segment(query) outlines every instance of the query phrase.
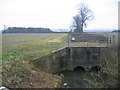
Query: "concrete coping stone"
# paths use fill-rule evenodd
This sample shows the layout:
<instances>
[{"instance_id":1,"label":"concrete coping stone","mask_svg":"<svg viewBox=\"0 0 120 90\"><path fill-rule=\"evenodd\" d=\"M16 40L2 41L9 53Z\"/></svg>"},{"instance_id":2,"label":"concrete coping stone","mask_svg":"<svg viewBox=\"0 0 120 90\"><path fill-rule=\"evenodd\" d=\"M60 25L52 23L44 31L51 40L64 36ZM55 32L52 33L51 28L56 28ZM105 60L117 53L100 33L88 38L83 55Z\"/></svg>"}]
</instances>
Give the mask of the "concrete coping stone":
<instances>
[{"instance_id":1,"label":"concrete coping stone","mask_svg":"<svg viewBox=\"0 0 120 90\"><path fill-rule=\"evenodd\" d=\"M59 49L53 52L54 53L60 51L64 49L71 48L81 48L85 47L88 48L86 47L91 48L97 47L100 48L98 47L103 48L108 48L108 46L66 46L64 47Z\"/></svg>"}]
</instances>

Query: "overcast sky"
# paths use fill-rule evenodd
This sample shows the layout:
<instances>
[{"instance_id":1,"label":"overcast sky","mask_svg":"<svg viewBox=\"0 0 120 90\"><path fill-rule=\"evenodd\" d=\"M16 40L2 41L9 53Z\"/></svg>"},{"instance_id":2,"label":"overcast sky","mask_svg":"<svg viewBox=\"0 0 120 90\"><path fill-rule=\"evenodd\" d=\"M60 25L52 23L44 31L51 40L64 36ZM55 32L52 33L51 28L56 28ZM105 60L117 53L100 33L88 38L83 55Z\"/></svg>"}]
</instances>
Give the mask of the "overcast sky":
<instances>
[{"instance_id":1,"label":"overcast sky","mask_svg":"<svg viewBox=\"0 0 120 90\"><path fill-rule=\"evenodd\" d=\"M13 26L20 27L46 27L52 29L61 29L59 28L69 29L70 25L71 25L72 17L76 15L77 11L77 5L81 3L83 3L87 4L94 14L94 20L90 23L89 23L87 28L85 29L117 29L118 27L118 1L120 0L0 0L0 29L4 27L2 26L5 25L9 27L15 27Z\"/></svg>"}]
</instances>

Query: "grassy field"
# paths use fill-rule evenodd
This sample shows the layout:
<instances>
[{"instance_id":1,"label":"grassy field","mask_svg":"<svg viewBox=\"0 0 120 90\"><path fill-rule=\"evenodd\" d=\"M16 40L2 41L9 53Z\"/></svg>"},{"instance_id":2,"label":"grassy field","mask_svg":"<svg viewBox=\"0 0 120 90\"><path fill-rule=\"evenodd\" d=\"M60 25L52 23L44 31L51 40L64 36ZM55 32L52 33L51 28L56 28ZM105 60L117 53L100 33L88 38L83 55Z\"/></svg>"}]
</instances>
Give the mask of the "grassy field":
<instances>
[{"instance_id":1,"label":"grassy field","mask_svg":"<svg viewBox=\"0 0 120 90\"><path fill-rule=\"evenodd\" d=\"M2 37L2 59L3 65L2 63L3 68L3 72L2 70L3 76L3 84L4 86L13 87L18 87L39 88L54 88L59 87L59 86L61 82L61 77L53 74L47 73L43 71L38 68L37 69L33 63L33 60L38 57L40 57L44 55L55 51L60 48L64 47L68 45L67 40L67 34L49 33L35 34L31 34L25 33L27 34L3 34ZM75 43L71 42L70 45L78 45L82 46L86 45L86 42L77 42ZM89 45L103 45L105 44L93 43L89 43ZM111 35L110 35L111 37L113 36Z\"/></svg>"},{"instance_id":2,"label":"grassy field","mask_svg":"<svg viewBox=\"0 0 120 90\"><path fill-rule=\"evenodd\" d=\"M35 67L32 62L34 58L39 57L46 54L53 52L55 50L65 46L66 44L66 40L65 42L66 36L65 34L3 34L2 37L2 52L3 70L3 85L5 85L9 87L29 87L46 88L50 88L50 87L54 88L59 86L57 85L60 81L61 80L58 76L46 73L39 69L35 68Z\"/></svg>"}]
</instances>

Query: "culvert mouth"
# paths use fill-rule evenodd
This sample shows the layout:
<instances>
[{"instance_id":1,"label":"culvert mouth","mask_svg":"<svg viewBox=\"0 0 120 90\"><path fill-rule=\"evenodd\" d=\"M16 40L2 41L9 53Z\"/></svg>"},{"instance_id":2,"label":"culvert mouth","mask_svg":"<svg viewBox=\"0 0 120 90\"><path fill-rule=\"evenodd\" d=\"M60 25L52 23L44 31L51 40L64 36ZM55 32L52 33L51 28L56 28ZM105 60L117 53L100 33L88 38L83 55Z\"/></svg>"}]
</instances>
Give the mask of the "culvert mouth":
<instances>
[{"instance_id":1,"label":"culvert mouth","mask_svg":"<svg viewBox=\"0 0 120 90\"><path fill-rule=\"evenodd\" d=\"M86 71L84 67L80 66L78 66L74 68L74 71L81 71L85 72Z\"/></svg>"},{"instance_id":2,"label":"culvert mouth","mask_svg":"<svg viewBox=\"0 0 120 90\"><path fill-rule=\"evenodd\" d=\"M101 71L100 70L100 66L95 66L93 67L92 67L90 71L97 72Z\"/></svg>"}]
</instances>

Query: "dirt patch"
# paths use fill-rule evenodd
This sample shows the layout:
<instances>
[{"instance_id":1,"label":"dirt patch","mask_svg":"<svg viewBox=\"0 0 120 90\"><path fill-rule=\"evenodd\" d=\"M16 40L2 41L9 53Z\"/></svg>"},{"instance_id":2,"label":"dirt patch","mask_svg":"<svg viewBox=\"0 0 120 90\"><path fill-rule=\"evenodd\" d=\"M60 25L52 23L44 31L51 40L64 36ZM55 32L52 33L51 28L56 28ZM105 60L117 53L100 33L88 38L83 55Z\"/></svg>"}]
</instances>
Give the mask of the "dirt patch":
<instances>
[{"instance_id":1,"label":"dirt patch","mask_svg":"<svg viewBox=\"0 0 120 90\"><path fill-rule=\"evenodd\" d=\"M50 40L47 42L61 42L61 40L57 40L53 39L55 40Z\"/></svg>"}]
</instances>

